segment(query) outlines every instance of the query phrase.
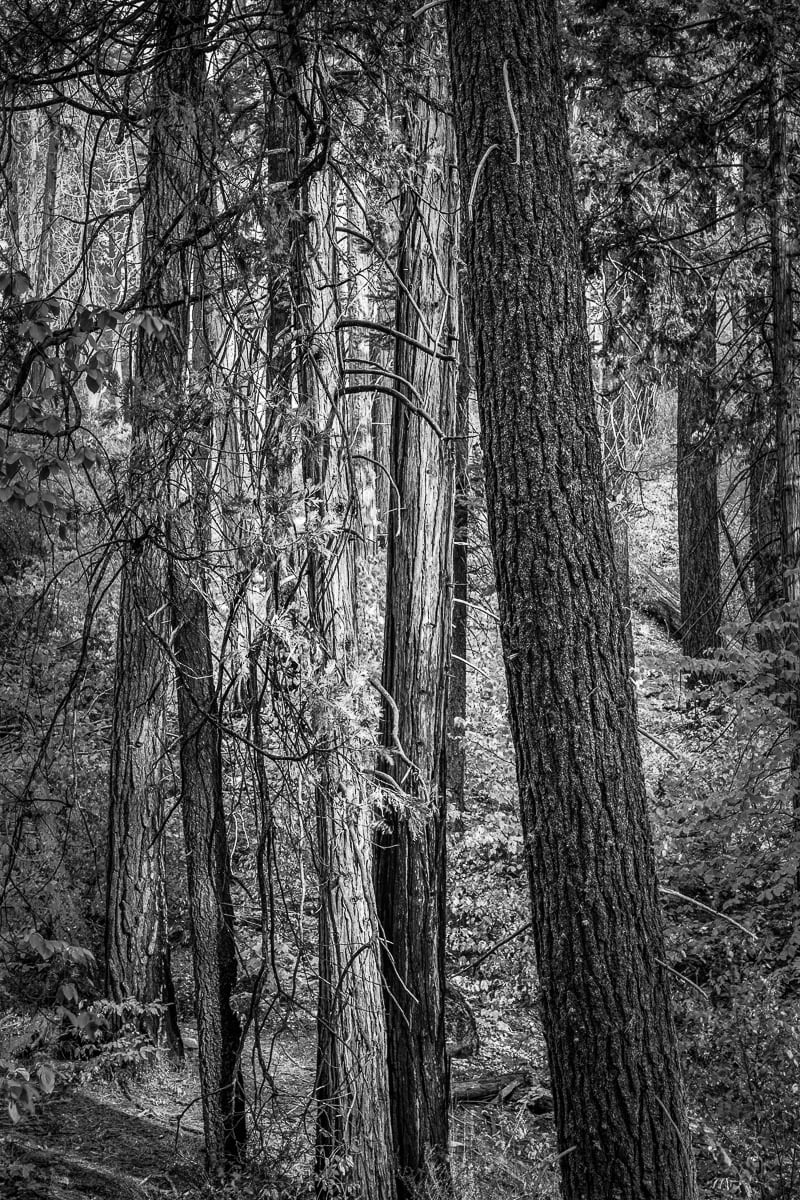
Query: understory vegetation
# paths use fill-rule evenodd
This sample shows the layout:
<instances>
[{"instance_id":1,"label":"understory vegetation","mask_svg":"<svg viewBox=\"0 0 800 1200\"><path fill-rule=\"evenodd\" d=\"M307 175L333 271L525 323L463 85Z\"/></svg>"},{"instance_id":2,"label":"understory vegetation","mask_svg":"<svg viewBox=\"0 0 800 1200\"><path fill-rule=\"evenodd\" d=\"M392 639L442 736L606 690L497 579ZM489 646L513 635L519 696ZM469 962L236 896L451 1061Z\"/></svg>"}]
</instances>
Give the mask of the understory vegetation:
<instances>
[{"instance_id":1,"label":"understory vegetation","mask_svg":"<svg viewBox=\"0 0 800 1200\"><path fill-rule=\"evenodd\" d=\"M87 493L69 545L37 517L19 516L7 534L3 573L3 778L6 789L30 772L38 755L37 790L16 843L6 843L4 871L16 854L3 970L4 1184L11 1196L113 1195L123 1179L127 1196L204 1195L200 1158L196 1051L190 1048L183 1067L157 1053L138 1025L142 1006L104 1001L95 960L102 952L107 737L112 689L113 602L105 603L86 637L87 575L82 539L92 548L96 531ZM800 1018L792 875L791 740L764 654L743 644L741 627L733 619L715 678L699 691L685 688L691 665L661 623L641 613L655 598L647 582L655 570L664 586L675 587L675 501L668 428L641 469L642 497L631 524L637 700L666 921L669 962L699 1175L707 1193L791 1199L800 1179ZM557 1195L552 1115L530 1111L527 1102L548 1089L546 1056L539 1022L514 769L492 584L477 495L472 549L465 807L450 813L448 978L453 987L448 1039L471 1056L452 1059L453 1086L478 1079L502 1080L479 1101L454 1107L451 1138L453 1170L462 1197ZM250 1024L245 1041L248 1099L258 1137L250 1166L230 1186L239 1196L302 1196L307 1175L314 1050L316 903L301 794L295 793L281 830L280 902L270 940L281 988L253 1006L263 965L253 832L240 773L233 761L226 766L226 794L236 831L232 849L241 972L236 1006ZM191 1048L194 1018L179 832L168 825L170 931L180 1023ZM43 754L40 729L54 730ZM378 576L380 559L364 568Z\"/></svg>"}]
</instances>

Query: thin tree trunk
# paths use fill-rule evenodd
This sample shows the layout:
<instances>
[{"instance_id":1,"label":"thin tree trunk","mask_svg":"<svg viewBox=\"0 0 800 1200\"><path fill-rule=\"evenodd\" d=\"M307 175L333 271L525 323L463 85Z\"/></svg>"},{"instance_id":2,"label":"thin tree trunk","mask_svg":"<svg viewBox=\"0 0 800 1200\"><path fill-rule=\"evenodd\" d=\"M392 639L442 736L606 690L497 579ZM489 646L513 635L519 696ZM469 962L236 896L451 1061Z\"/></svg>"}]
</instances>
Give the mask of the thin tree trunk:
<instances>
[{"instance_id":1,"label":"thin tree trunk","mask_svg":"<svg viewBox=\"0 0 800 1200\"><path fill-rule=\"evenodd\" d=\"M554 0L451 0L447 6L465 220L465 244L489 515L533 915L533 927L565 1200L691 1200L696 1195L688 1125L669 996L654 858L637 735L635 701L624 637L593 392Z\"/></svg>"},{"instance_id":2,"label":"thin tree trunk","mask_svg":"<svg viewBox=\"0 0 800 1200\"><path fill-rule=\"evenodd\" d=\"M716 322L716 301L706 279L686 283L689 307L699 315L677 377L677 502L681 612L681 642L684 653L690 657L700 657L717 646L722 615L719 526L719 506L717 482L719 455L716 430L717 398L715 383L717 363ZM713 217L715 207L704 213L703 226ZM703 295L696 294L700 287L706 289Z\"/></svg>"},{"instance_id":3,"label":"thin tree trunk","mask_svg":"<svg viewBox=\"0 0 800 1200\"><path fill-rule=\"evenodd\" d=\"M364 542L369 552L374 552L378 545L378 519L376 477L381 468L375 464L372 446L374 393L369 390L370 383L380 382L375 372L381 367L372 361L370 332L365 327L353 326L345 332L345 366L349 382L364 386L364 391L354 395L351 419L355 477ZM363 179L356 173L349 180L343 209L349 229L360 231L346 235L348 290L347 315L357 320L374 321L369 289L371 261L364 230L367 196ZM355 127L355 133L359 133L359 108L351 105L351 119Z\"/></svg>"},{"instance_id":4,"label":"thin tree trunk","mask_svg":"<svg viewBox=\"0 0 800 1200\"><path fill-rule=\"evenodd\" d=\"M611 510L614 553L624 617L624 635L630 662L634 662L631 603L629 541L628 460L632 443L626 382L627 364L624 357L629 349L620 324L624 294L624 276L614 279L605 297L603 328L603 378L601 390L604 455L606 488Z\"/></svg>"},{"instance_id":5,"label":"thin tree trunk","mask_svg":"<svg viewBox=\"0 0 800 1200\"><path fill-rule=\"evenodd\" d=\"M459 331L455 421L455 488L453 526L453 563L452 570L453 592L451 653L447 710L448 736L447 747L448 801L460 815L465 811L467 679L468 591L469 493L469 424L470 364L468 335L459 286Z\"/></svg>"},{"instance_id":6,"label":"thin tree trunk","mask_svg":"<svg viewBox=\"0 0 800 1200\"><path fill-rule=\"evenodd\" d=\"M382 681L384 693L381 770L390 782L375 862L378 909L385 940L384 965L393 1135L396 1149L398 1195L402 1198L448 1195L451 1188L448 1155L448 1067L445 1050L444 989L445 912L446 704L450 651L450 584L452 544L453 466L451 444L402 401L394 400L390 462L399 497L392 494L389 514L386 616ZM395 328L428 346L428 352L396 339L393 386L429 414L445 434L453 432L456 378L453 361L457 324L456 235L457 207L452 126L446 111L446 73L434 65L420 85L430 91L410 106L406 125L412 174L401 190L401 236ZM431 27L431 16L417 22L411 41ZM438 52L430 35L427 53ZM410 57L418 68L414 45Z\"/></svg>"},{"instance_id":7,"label":"thin tree trunk","mask_svg":"<svg viewBox=\"0 0 800 1200\"><path fill-rule=\"evenodd\" d=\"M680 371L678 378L677 433L677 476L679 567L681 606L681 642L684 653L690 657L699 657L716 646L722 616L717 481L718 454L715 430L716 398L710 378L715 366L713 325L709 324L696 340L692 364Z\"/></svg>"},{"instance_id":8,"label":"thin tree trunk","mask_svg":"<svg viewBox=\"0 0 800 1200\"><path fill-rule=\"evenodd\" d=\"M42 296L52 277L52 263L53 235L58 175L58 163L61 137L60 106L48 110L46 115L48 129L43 192L42 217L36 259L36 272L34 286L36 296Z\"/></svg>"},{"instance_id":9,"label":"thin tree trunk","mask_svg":"<svg viewBox=\"0 0 800 1200\"><path fill-rule=\"evenodd\" d=\"M757 619L761 619L780 604L782 597L781 542L774 418L767 420L758 396L747 430L750 550L753 578L754 611Z\"/></svg>"},{"instance_id":10,"label":"thin tree trunk","mask_svg":"<svg viewBox=\"0 0 800 1200\"><path fill-rule=\"evenodd\" d=\"M363 695L353 694L358 668L358 632L356 614L357 560L363 544L353 448L360 438L352 420L360 405L349 403L337 349L336 323L339 312L339 268L335 233L336 207L329 169L325 167L308 183L305 194L306 232L298 247L300 394L310 413L306 467L310 529L319 524L321 548L311 552L309 571L310 616L318 650L321 680L335 679L335 694L322 699L315 724L317 774L316 793L317 846L320 896L317 1072L316 1187L319 1198L347 1196L395 1200L377 914L372 873L373 806L358 748L359 720L349 721L336 706L336 693L345 693L349 705L363 711ZM314 90L304 76L307 105L313 105Z\"/></svg>"}]
</instances>

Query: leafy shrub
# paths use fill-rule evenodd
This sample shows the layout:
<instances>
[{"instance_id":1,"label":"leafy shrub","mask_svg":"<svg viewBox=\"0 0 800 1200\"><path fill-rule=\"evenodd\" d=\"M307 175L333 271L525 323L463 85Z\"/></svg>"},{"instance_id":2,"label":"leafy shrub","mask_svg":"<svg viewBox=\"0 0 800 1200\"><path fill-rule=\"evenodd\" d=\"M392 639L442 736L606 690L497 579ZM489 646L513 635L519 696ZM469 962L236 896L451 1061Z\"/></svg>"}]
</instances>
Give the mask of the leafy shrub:
<instances>
[{"instance_id":1,"label":"leafy shrub","mask_svg":"<svg viewBox=\"0 0 800 1200\"><path fill-rule=\"evenodd\" d=\"M697 1008L692 1001L679 1009L687 1081L697 1107L707 1116L696 1136L701 1178L716 1189L771 1200L794 1200L800 1188L800 1084L797 1077L800 1060L800 1008L786 993L786 977L779 971L764 977L754 969L732 983L729 1002Z\"/></svg>"}]
</instances>

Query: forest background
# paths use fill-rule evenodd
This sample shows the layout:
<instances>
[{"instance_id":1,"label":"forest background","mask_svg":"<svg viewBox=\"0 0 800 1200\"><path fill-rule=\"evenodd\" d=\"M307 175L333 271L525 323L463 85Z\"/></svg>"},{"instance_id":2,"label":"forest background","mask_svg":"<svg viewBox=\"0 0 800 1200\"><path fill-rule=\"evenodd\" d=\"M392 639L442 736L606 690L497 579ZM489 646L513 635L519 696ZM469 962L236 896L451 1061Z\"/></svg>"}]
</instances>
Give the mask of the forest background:
<instances>
[{"instance_id":1,"label":"forest background","mask_svg":"<svg viewBox=\"0 0 800 1200\"><path fill-rule=\"evenodd\" d=\"M510 178L537 187L525 116L534 113L559 147L559 112L569 121L577 227L572 244L572 185L538 194L564 239L584 280L600 484L607 498L615 565L620 661L634 686L665 933L657 969L669 983L686 1088L686 1128L670 1102L660 1133L695 1163L698 1191L791 1200L800 1193L800 870L797 624L800 578L800 429L793 302L797 233L797 5L714 2L562 5L563 77L529 23L555 29L552 4L321 4L81 3L7 3L0 18L0 422L0 620L3 637L0 726L0 1089L4 1102L0 1186L19 1196L196 1194L461 1197L583 1195L580 1171L598 1155L598 1197L612 1156L574 1134L605 1101L599 1076L578 1119L565 1104L559 1065L569 1058L548 1006L564 980L541 937L570 868L542 858L538 894L520 727L505 592L514 557L502 554L489 379L496 363L485 295L514 296L513 250L526 241L511 203L492 224ZM556 347L576 342L584 308L564 287L530 320ZM695 1183L673 1163L660 1185L617 1184L620 1196L692 1196ZM567 421L542 437L542 465L572 445ZM542 529L569 564L580 522ZM558 606L541 605L549 646L560 640ZM564 712L583 702L577 672L564 683ZM501 433L525 457L524 425L507 422ZM576 1051L567 1078L592 1078L592 1062ZM647 882L619 902L647 910ZM526 369L510 342L504 379ZM592 619L606 620L601 586Z\"/></svg>"}]
</instances>

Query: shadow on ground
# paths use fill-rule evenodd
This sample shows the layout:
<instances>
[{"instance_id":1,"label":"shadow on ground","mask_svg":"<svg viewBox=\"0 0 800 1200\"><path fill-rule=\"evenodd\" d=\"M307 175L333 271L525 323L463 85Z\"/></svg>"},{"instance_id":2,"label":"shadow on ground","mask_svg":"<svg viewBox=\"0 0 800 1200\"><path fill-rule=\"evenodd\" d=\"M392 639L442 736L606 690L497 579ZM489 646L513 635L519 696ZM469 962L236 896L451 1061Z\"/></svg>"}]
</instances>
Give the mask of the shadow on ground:
<instances>
[{"instance_id":1,"label":"shadow on ground","mask_svg":"<svg viewBox=\"0 0 800 1200\"><path fill-rule=\"evenodd\" d=\"M76 1091L47 1098L35 1116L13 1127L4 1111L0 1117L0 1164L6 1167L6 1178L0 1184L3 1200L146 1200L163 1193L179 1197L194 1193L203 1183L202 1138L184 1128L176 1142L178 1106L171 1112L134 1111L140 1107L115 1090L107 1100Z\"/></svg>"}]
</instances>

